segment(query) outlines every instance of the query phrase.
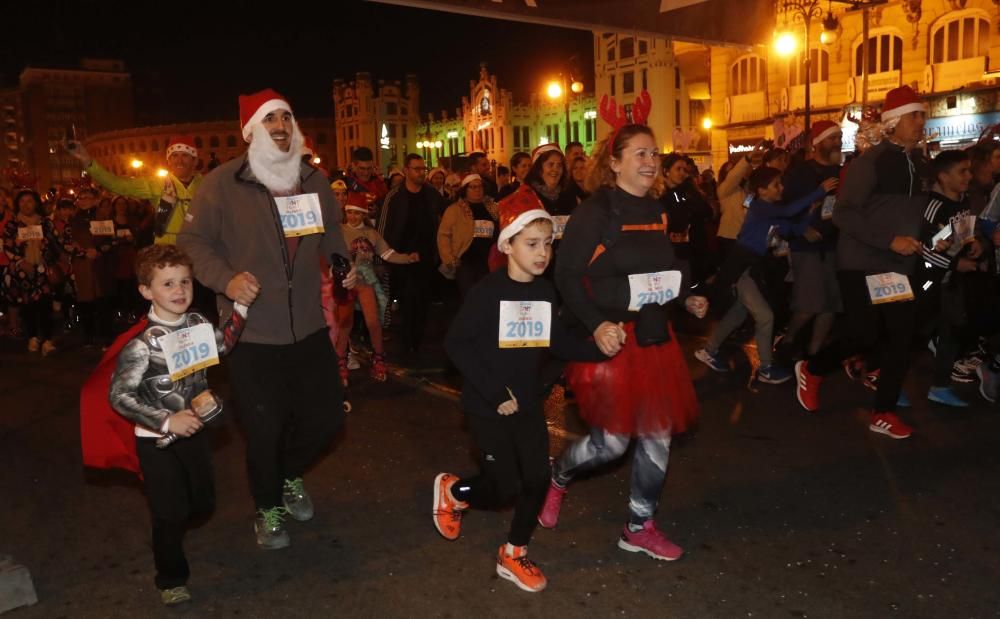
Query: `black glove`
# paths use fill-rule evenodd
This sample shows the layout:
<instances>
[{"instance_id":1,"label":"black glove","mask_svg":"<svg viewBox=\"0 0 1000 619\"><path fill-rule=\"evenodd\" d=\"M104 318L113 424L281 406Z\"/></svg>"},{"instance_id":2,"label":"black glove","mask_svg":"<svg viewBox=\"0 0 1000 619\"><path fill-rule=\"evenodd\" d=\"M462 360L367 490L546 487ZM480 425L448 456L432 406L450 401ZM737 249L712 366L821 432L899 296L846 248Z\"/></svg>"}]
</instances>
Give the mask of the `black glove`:
<instances>
[{"instance_id":1,"label":"black glove","mask_svg":"<svg viewBox=\"0 0 1000 619\"><path fill-rule=\"evenodd\" d=\"M656 304L647 304L642 306L638 313L638 318L635 324L635 335L638 345L642 347L660 344L670 340L666 307Z\"/></svg>"}]
</instances>

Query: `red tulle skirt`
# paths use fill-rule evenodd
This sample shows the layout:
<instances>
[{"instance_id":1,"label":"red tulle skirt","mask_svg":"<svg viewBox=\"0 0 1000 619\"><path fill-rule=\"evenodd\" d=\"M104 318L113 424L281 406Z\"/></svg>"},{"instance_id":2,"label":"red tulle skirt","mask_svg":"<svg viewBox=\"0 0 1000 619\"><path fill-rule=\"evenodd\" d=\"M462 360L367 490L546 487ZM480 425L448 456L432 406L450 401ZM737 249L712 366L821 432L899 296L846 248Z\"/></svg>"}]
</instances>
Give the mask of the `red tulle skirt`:
<instances>
[{"instance_id":1,"label":"red tulle skirt","mask_svg":"<svg viewBox=\"0 0 1000 619\"><path fill-rule=\"evenodd\" d=\"M641 347L636 343L633 323L624 326L628 335L624 348L614 357L604 362L574 362L567 365L565 373L569 385L575 394L581 416L590 426L600 428L612 433L639 436L668 432L672 434L683 433L698 417L699 407L687 364L671 328L671 341L658 345Z\"/></svg>"}]
</instances>

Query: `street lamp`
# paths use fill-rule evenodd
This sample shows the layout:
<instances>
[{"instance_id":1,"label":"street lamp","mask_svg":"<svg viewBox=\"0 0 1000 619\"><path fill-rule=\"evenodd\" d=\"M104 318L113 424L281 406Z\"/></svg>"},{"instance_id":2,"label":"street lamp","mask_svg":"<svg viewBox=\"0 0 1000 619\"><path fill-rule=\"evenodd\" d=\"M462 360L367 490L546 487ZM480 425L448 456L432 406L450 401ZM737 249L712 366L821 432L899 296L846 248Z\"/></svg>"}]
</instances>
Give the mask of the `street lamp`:
<instances>
[{"instance_id":1,"label":"street lamp","mask_svg":"<svg viewBox=\"0 0 1000 619\"><path fill-rule=\"evenodd\" d=\"M167 176L168 175L168 171L166 169L162 168L158 168L156 172L157 177L163 178Z\"/></svg>"},{"instance_id":2,"label":"street lamp","mask_svg":"<svg viewBox=\"0 0 1000 619\"><path fill-rule=\"evenodd\" d=\"M132 168L136 170L140 169L143 165L143 161L133 158L130 164Z\"/></svg>"},{"instance_id":3,"label":"street lamp","mask_svg":"<svg viewBox=\"0 0 1000 619\"><path fill-rule=\"evenodd\" d=\"M805 75L804 92L805 96L804 113L804 126L803 133L808 136L811 126L811 94L812 64L810 50L810 28L813 20L822 18L823 31L820 37L821 42L825 45L829 45L836 41L841 26L829 7L825 18L821 6L822 0L782 0L779 9L785 16L793 21L801 21L804 26L804 57L803 66ZM786 57L791 56L796 52L797 46L796 36L786 29L775 36L775 48L778 54Z\"/></svg>"},{"instance_id":4,"label":"street lamp","mask_svg":"<svg viewBox=\"0 0 1000 619\"><path fill-rule=\"evenodd\" d=\"M702 122L702 126L706 131L711 129L713 125L713 122L711 118L707 116L703 118Z\"/></svg>"},{"instance_id":5,"label":"street lamp","mask_svg":"<svg viewBox=\"0 0 1000 619\"><path fill-rule=\"evenodd\" d=\"M583 83L573 79L572 77L565 74L561 74L558 80L554 80L549 82L546 89L546 93L549 98L555 101L561 98L564 100L564 105L566 129L566 137L564 146L572 141L570 115L570 92L578 94L583 92L584 87Z\"/></svg>"}]
</instances>

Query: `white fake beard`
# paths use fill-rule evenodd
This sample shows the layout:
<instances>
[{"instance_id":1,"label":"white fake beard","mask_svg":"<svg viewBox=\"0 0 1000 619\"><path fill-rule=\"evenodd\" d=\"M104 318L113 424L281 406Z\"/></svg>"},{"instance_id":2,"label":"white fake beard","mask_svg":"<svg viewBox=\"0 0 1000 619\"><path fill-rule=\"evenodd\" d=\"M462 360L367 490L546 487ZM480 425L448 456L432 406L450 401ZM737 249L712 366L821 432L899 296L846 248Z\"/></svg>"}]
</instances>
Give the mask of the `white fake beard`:
<instances>
[{"instance_id":1,"label":"white fake beard","mask_svg":"<svg viewBox=\"0 0 1000 619\"><path fill-rule=\"evenodd\" d=\"M304 139L297 125L293 120L289 152L284 152L278 147L262 124L256 123L252 129L252 139L248 148L248 159L251 170L256 178L274 194L288 194L298 190L301 176L301 159L304 147Z\"/></svg>"}]
</instances>

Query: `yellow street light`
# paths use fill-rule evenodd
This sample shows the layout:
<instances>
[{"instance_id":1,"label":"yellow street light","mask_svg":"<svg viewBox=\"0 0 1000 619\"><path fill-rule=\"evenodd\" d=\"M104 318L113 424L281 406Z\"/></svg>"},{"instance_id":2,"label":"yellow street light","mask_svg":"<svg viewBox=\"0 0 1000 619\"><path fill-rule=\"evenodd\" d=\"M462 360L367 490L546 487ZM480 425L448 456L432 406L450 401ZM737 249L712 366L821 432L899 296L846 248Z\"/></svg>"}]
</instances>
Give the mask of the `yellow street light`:
<instances>
[{"instance_id":1,"label":"yellow street light","mask_svg":"<svg viewBox=\"0 0 1000 619\"><path fill-rule=\"evenodd\" d=\"M317 156L313 158L312 163L315 165L319 165L321 162L321 158Z\"/></svg>"},{"instance_id":2,"label":"yellow street light","mask_svg":"<svg viewBox=\"0 0 1000 619\"><path fill-rule=\"evenodd\" d=\"M425 142L423 141L418 141L416 144L416 148L421 149L425 147Z\"/></svg>"},{"instance_id":3,"label":"yellow street light","mask_svg":"<svg viewBox=\"0 0 1000 619\"><path fill-rule=\"evenodd\" d=\"M438 149L442 148L443 146L443 142L439 140L434 142L434 147Z\"/></svg>"},{"instance_id":4,"label":"yellow street light","mask_svg":"<svg viewBox=\"0 0 1000 619\"><path fill-rule=\"evenodd\" d=\"M702 125L703 129L708 130L712 129L713 123L711 117L705 116L702 121Z\"/></svg>"},{"instance_id":5,"label":"yellow street light","mask_svg":"<svg viewBox=\"0 0 1000 619\"><path fill-rule=\"evenodd\" d=\"M563 89L561 85L557 82L553 81L548 84L546 92L548 97L552 99L560 99L563 95Z\"/></svg>"},{"instance_id":6,"label":"yellow street light","mask_svg":"<svg viewBox=\"0 0 1000 619\"><path fill-rule=\"evenodd\" d=\"M143 166L143 162L137 159L132 159L131 164L130 164L133 169L138 169L142 167Z\"/></svg>"},{"instance_id":7,"label":"yellow street light","mask_svg":"<svg viewBox=\"0 0 1000 619\"><path fill-rule=\"evenodd\" d=\"M574 81L571 85L571 91L576 94L582 93L584 89L584 84L578 81Z\"/></svg>"},{"instance_id":8,"label":"yellow street light","mask_svg":"<svg viewBox=\"0 0 1000 619\"><path fill-rule=\"evenodd\" d=\"M163 178L167 176L168 175L168 171L166 169L162 168L158 168L156 172L156 176Z\"/></svg>"},{"instance_id":9,"label":"yellow street light","mask_svg":"<svg viewBox=\"0 0 1000 619\"><path fill-rule=\"evenodd\" d=\"M797 46L797 41L794 35L790 32L782 32L775 39L775 51L781 56L790 56L795 53Z\"/></svg>"}]
</instances>

